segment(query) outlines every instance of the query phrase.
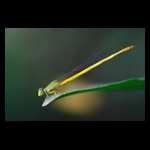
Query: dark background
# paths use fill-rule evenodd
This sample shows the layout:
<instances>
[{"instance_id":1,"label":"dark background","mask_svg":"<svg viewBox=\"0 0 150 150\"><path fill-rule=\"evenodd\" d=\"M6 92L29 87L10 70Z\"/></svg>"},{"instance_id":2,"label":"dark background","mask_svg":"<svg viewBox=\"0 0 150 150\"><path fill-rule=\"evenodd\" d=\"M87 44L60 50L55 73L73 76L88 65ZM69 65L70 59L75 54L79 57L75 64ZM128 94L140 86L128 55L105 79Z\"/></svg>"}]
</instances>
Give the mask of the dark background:
<instances>
[{"instance_id":1,"label":"dark background","mask_svg":"<svg viewBox=\"0 0 150 150\"><path fill-rule=\"evenodd\" d=\"M81 94L67 97L54 102L45 107L41 107L45 97L38 97L37 93L39 88L47 86L53 80L68 72L99 51L105 52L109 55L131 45L135 45L135 50L122 54L98 67L66 85L65 88L72 88L97 83L114 82L132 78L145 77L145 28L6 28L5 31L5 121L42 121L63 120L90 120L113 121L145 121L145 90L133 90L106 92L97 92Z\"/></svg>"}]
</instances>

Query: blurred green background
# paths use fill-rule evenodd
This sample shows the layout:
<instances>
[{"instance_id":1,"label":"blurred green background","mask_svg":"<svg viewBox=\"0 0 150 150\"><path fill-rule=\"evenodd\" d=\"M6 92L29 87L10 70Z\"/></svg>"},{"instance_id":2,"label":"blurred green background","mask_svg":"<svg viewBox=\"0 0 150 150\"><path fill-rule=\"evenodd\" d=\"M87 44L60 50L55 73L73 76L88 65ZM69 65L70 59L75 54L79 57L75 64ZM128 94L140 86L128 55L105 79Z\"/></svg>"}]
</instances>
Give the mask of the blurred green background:
<instances>
[{"instance_id":1,"label":"blurred green background","mask_svg":"<svg viewBox=\"0 0 150 150\"><path fill-rule=\"evenodd\" d=\"M124 80L129 78L144 77L145 75L145 28L6 28L5 31L5 121L42 121L85 120L116 121L145 121L145 89L141 90L111 91L113 92L95 92L75 95L60 99L52 103L45 107L41 107L45 97L38 97L37 92L40 87L45 87L53 80L70 71L97 52L105 52L109 55L131 45L136 45L134 50L120 55L112 59L73 81L68 84L69 88L73 88L96 83L114 82Z\"/></svg>"}]
</instances>

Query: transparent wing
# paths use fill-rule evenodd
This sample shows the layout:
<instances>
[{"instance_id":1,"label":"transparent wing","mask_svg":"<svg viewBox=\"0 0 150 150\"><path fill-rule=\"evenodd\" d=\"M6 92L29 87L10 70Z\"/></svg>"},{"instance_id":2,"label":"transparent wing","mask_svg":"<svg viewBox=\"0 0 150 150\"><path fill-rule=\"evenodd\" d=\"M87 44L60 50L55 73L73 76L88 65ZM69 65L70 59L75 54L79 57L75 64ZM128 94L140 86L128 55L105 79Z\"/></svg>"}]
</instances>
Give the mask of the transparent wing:
<instances>
[{"instance_id":1,"label":"transparent wing","mask_svg":"<svg viewBox=\"0 0 150 150\"><path fill-rule=\"evenodd\" d=\"M69 78L74 75L82 71L92 65L106 57L106 53L102 52L101 52L94 54L94 55L85 61L80 65L71 71L65 74L56 80L59 82L65 81L64 80Z\"/></svg>"}]
</instances>

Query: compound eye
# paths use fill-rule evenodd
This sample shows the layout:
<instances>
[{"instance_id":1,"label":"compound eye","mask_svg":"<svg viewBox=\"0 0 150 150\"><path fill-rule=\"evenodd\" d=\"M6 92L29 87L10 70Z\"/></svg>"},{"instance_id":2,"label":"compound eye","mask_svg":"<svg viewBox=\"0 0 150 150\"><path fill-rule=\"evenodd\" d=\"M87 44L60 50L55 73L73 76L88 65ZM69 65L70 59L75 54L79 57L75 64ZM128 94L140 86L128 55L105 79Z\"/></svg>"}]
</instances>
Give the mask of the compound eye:
<instances>
[{"instance_id":1,"label":"compound eye","mask_svg":"<svg viewBox=\"0 0 150 150\"><path fill-rule=\"evenodd\" d=\"M40 88L38 92L38 96L40 96L44 95L44 89L42 88Z\"/></svg>"}]
</instances>

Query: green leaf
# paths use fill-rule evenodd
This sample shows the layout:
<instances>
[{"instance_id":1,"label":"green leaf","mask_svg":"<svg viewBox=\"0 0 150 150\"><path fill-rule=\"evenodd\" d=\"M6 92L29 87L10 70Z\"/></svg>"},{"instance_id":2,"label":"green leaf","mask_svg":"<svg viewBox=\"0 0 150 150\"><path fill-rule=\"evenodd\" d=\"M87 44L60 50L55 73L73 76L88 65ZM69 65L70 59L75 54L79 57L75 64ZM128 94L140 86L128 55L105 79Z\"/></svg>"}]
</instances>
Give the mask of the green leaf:
<instances>
[{"instance_id":1,"label":"green leaf","mask_svg":"<svg viewBox=\"0 0 150 150\"><path fill-rule=\"evenodd\" d=\"M55 100L57 100L64 97L76 94L88 92L97 91L105 91L122 90L142 89L145 88L145 77L141 78L133 78L125 80L119 82L115 82L102 84L89 85L89 86L78 89L70 90L72 91L67 91L67 93L63 94L58 93L55 98L54 94L52 95L43 102L42 106L45 106L51 102Z\"/></svg>"}]
</instances>

